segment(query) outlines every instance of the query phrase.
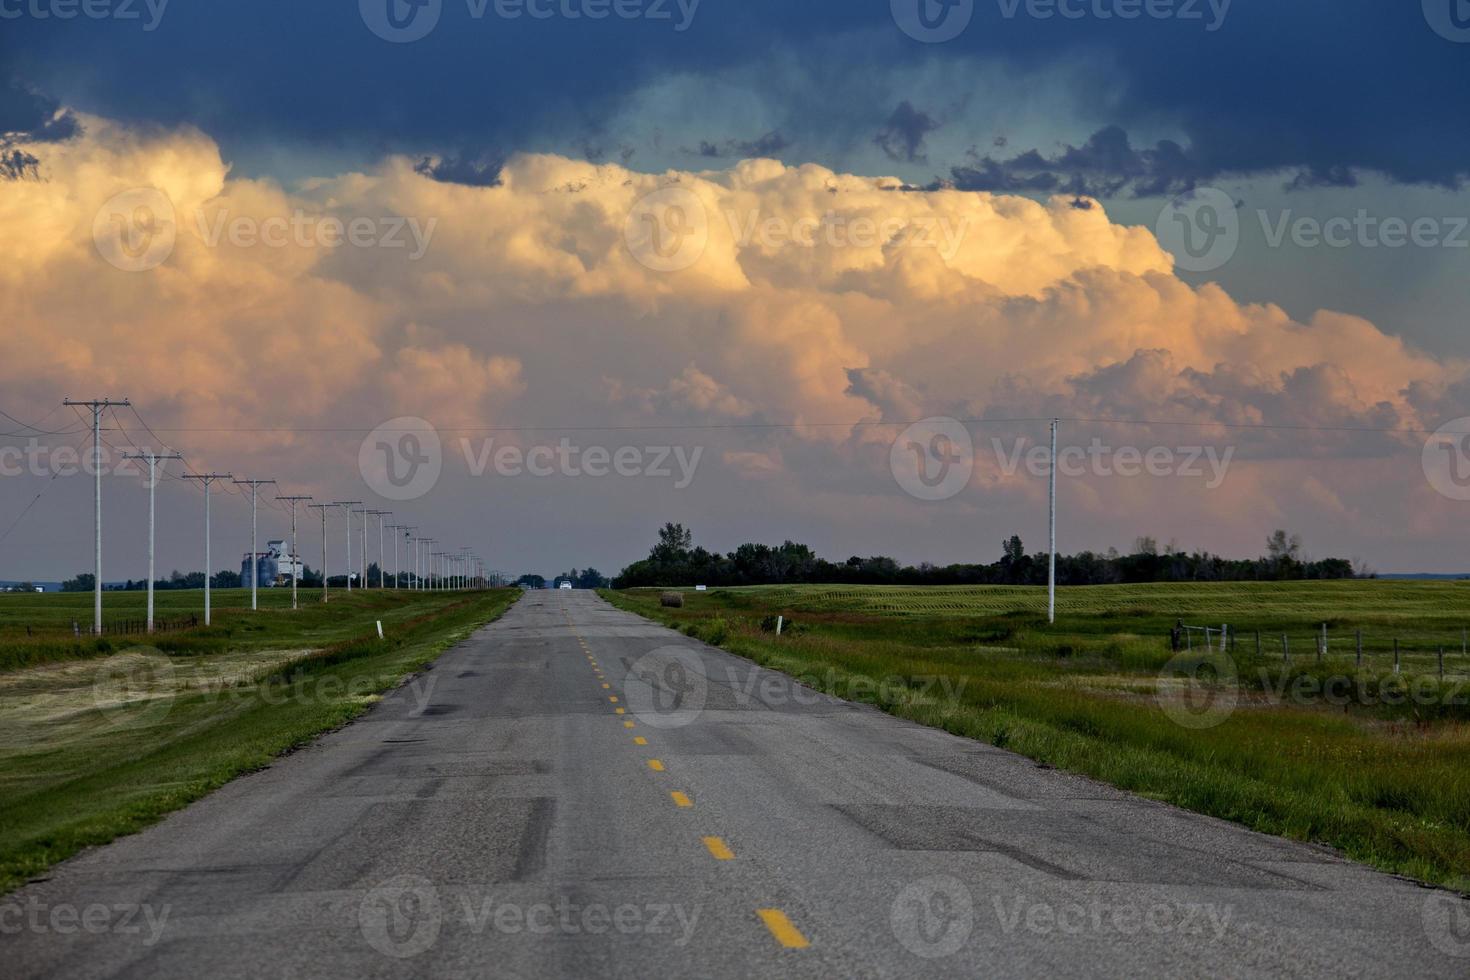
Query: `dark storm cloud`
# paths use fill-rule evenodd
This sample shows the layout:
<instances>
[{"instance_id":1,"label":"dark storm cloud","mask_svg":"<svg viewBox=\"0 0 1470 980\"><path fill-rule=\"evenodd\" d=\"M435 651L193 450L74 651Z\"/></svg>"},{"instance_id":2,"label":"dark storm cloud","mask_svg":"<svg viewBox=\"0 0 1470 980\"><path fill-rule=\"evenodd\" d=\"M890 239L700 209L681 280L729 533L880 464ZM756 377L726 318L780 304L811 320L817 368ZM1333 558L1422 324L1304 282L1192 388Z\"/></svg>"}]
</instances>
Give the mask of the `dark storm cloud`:
<instances>
[{"instance_id":1,"label":"dark storm cloud","mask_svg":"<svg viewBox=\"0 0 1470 980\"><path fill-rule=\"evenodd\" d=\"M416 172L438 181L473 186L496 186L500 184L504 160L504 156L483 157L476 159L452 156L439 157L424 157L414 167Z\"/></svg>"},{"instance_id":2,"label":"dark storm cloud","mask_svg":"<svg viewBox=\"0 0 1470 980\"><path fill-rule=\"evenodd\" d=\"M926 113L915 108L909 101L905 100L899 104L883 127L874 138L874 143L881 148L889 158L897 161L912 162L925 159L922 149L925 137L942 125Z\"/></svg>"},{"instance_id":3,"label":"dark storm cloud","mask_svg":"<svg viewBox=\"0 0 1470 980\"><path fill-rule=\"evenodd\" d=\"M720 143L705 140L701 140L697 150L685 150L686 153L692 153L705 158L737 158L774 157L782 151L790 146L791 142L780 131L770 131L753 140L742 140L728 139Z\"/></svg>"},{"instance_id":4,"label":"dark storm cloud","mask_svg":"<svg viewBox=\"0 0 1470 980\"><path fill-rule=\"evenodd\" d=\"M68 113L59 113L58 102L13 80L0 89L0 180L39 179L41 160L33 153L16 148L17 143L46 143L69 139L78 133L76 119Z\"/></svg>"},{"instance_id":5,"label":"dark storm cloud","mask_svg":"<svg viewBox=\"0 0 1470 980\"><path fill-rule=\"evenodd\" d=\"M1173 141L1161 141L1151 148L1134 149L1125 131L1115 125L1099 130L1082 147L1068 146L1049 159L1033 149L1004 160L980 155L971 149L972 162L952 167L948 184L963 190L1021 192L1063 192L1094 197L1111 197L1126 192L1136 196L1172 195L1192 190L1199 181L1211 178L1220 172L1218 167L1192 157L1190 153Z\"/></svg>"},{"instance_id":6,"label":"dark storm cloud","mask_svg":"<svg viewBox=\"0 0 1470 980\"><path fill-rule=\"evenodd\" d=\"M631 96L664 82L709 95L709 129L739 132L735 99L784 107L779 129L787 156L816 158L833 147L864 147L882 129L884 151L919 159L913 119L895 121L885 72L930 78L955 98L985 99L985 67L1044 74L1092 57L1114 66L1106 88L1073 91L1070 117L1116 126L1079 146L946 160L930 159L959 186L1136 194L1167 193L1213 174L1300 173L1300 187L1342 183L1370 170L1403 182L1459 187L1470 168L1470 127L1463 126L1463 106L1470 101L1470 45L1454 44L1429 29L1421 4L1358 0L1331 3L1235 3L1216 31L1182 19L1034 18L994 3L976 3L974 19L960 37L943 44L918 44L896 29L887 3L791 3L787 0L704 0L686 27L647 18L497 18L494 5L444 0L437 28L417 43L389 44L366 28L355 3L181 2L148 31L127 20L8 19L0 38L0 61L32 85L78 108L128 120L197 124L231 149L266 140L376 152L445 152L475 160L491 148L575 148L591 136L608 146L658 147L654 135L603 131L609 120L635 106ZM726 104L698 86L722 73L750 67L748 84ZM821 99L792 91L776 65L799 62L823 88ZM1163 128L1182 134L1176 142L1133 148L1122 134ZM47 129L11 92L2 111L24 117ZM646 118L659 118L658 102L636 105ZM707 144L724 156L727 139Z\"/></svg>"}]
</instances>

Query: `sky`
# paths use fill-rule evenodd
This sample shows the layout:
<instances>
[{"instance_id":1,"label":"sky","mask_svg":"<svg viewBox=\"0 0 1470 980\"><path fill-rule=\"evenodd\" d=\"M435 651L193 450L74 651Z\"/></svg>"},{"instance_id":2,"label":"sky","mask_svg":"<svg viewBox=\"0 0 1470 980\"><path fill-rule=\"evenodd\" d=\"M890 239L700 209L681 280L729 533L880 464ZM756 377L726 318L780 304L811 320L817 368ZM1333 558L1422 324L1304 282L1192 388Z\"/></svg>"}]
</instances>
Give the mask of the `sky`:
<instances>
[{"instance_id":1,"label":"sky","mask_svg":"<svg viewBox=\"0 0 1470 980\"><path fill-rule=\"evenodd\" d=\"M799 539L830 558L887 553L907 562L994 561L1009 534L1045 546L1048 418L1059 423L1058 544L1062 551L1126 549L1141 535L1238 557L1257 555L1277 526L1302 534L1309 554L1350 558L1375 571L1467 572L1460 527L1470 490L1468 309L1470 20L1459 0L1411 3L1233 0L392 0L306 4L283 0L0 0L0 412L0 578L62 579L90 567L92 479L73 464L91 449L83 415L63 399L129 398L133 406L106 414L105 579L143 576L148 487L120 451L179 450L158 490L160 571L201 567L203 498L188 471L276 479L280 494L363 501L508 573L620 568L644 554L663 521L683 521L708 548ZM249 548L250 506L227 484L214 507L217 568ZM261 501L260 543L289 531L274 489ZM301 518L302 554L319 565L321 535L314 510ZM329 567L340 572L342 517L331 517Z\"/></svg>"}]
</instances>

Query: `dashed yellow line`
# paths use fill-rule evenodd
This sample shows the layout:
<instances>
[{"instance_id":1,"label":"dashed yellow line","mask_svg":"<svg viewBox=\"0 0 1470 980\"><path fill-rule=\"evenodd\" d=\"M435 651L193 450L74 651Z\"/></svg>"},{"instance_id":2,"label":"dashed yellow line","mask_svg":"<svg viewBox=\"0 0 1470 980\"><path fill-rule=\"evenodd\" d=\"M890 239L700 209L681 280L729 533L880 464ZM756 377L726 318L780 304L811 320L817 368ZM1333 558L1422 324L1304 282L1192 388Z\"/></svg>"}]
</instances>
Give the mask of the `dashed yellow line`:
<instances>
[{"instance_id":1,"label":"dashed yellow line","mask_svg":"<svg viewBox=\"0 0 1470 980\"><path fill-rule=\"evenodd\" d=\"M662 762L657 759L649 759L647 762L648 767L654 771L663 772L665 768Z\"/></svg>"},{"instance_id":2,"label":"dashed yellow line","mask_svg":"<svg viewBox=\"0 0 1470 980\"><path fill-rule=\"evenodd\" d=\"M633 740L636 745L647 745L648 743L646 738L642 736L635 736Z\"/></svg>"},{"instance_id":3,"label":"dashed yellow line","mask_svg":"<svg viewBox=\"0 0 1470 980\"><path fill-rule=\"evenodd\" d=\"M635 727L635 722L632 720L625 720L623 723L625 728L631 729Z\"/></svg>"},{"instance_id":4,"label":"dashed yellow line","mask_svg":"<svg viewBox=\"0 0 1470 980\"><path fill-rule=\"evenodd\" d=\"M706 836L702 838L707 849L716 860L733 860L735 855L720 837Z\"/></svg>"},{"instance_id":5,"label":"dashed yellow line","mask_svg":"<svg viewBox=\"0 0 1470 980\"><path fill-rule=\"evenodd\" d=\"M808 947L810 944L806 937L794 926L782 911L773 908L757 909L757 914L779 944L787 948L798 949Z\"/></svg>"},{"instance_id":6,"label":"dashed yellow line","mask_svg":"<svg viewBox=\"0 0 1470 980\"><path fill-rule=\"evenodd\" d=\"M615 709L615 713L619 715L625 714L625 709L620 707Z\"/></svg>"},{"instance_id":7,"label":"dashed yellow line","mask_svg":"<svg viewBox=\"0 0 1470 980\"><path fill-rule=\"evenodd\" d=\"M615 696L609 696L609 701L612 703L617 703L619 699Z\"/></svg>"},{"instance_id":8,"label":"dashed yellow line","mask_svg":"<svg viewBox=\"0 0 1470 980\"><path fill-rule=\"evenodd\" d=\"M693 803L687 795L680 791L672 791L670 795L673 800L678 807L685 808L692 807Z\"/></svg>"},{"instance_id":9,"label":"dashed yellow line","mask_svg":"<svg viewBox=\"0 0 1470 980\"><path fill-rule=\"evenodd\" d=\"M610 689L610 684L608 683L603 683L602 686L603 689Z\"/></svg>"}]
</instances>

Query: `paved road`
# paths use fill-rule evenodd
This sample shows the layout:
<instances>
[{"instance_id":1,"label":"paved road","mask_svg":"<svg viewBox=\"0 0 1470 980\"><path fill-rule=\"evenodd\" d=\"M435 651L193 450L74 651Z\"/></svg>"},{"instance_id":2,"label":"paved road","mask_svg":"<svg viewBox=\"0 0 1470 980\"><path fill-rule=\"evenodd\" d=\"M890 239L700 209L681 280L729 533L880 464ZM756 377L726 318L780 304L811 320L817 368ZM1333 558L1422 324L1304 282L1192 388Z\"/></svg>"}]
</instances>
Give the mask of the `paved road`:
<instances>
[{"instance_id":1,"label":"paved road","mask_svg":"<svg viewBox=\"0 0 1470 980\"><path fill-rule=\"evenodd\" d=\"M83 855L0 903L0 969L8 977L465 976L523 977L794 976L1470 976L1467 905L1304 846L1261 836L1037 766L1024 758L828 697L606 605L589 592L529 592L512 610L348 728L225 788L147 831Z\"/></svg>"}]
</instances>

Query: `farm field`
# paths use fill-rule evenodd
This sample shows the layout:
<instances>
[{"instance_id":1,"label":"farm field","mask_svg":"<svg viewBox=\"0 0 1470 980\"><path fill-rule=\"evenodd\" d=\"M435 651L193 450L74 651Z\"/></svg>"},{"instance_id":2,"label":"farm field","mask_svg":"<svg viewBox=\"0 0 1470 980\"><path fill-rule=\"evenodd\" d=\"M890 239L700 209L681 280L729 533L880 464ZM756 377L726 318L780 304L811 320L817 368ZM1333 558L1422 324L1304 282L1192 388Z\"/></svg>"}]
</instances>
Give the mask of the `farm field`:
<instances>
[{"instance_id":1,"label":"farm field","mask_svg":"<svg viewBox=\"0 0 1470 980\"><path fill-rule=\"evenodd\" d=\"M1027 755L1039 763L1087 774L1133 792L1295 839L1324 843L1379 868L1470 891L1470 663L1461 646L1470 616L1470 583L1361 580L1346 582L1175 584L1060 588L1056 625L1045 622L1046 589L1015 587L755 587L682 592L683 608L661 607L661 590L605 591L609 601L795 677L821 690ZM1178 654L1170 648L1169 629L1178 621L1213 628L1208 652L1198 632ZM1235 641L1219 651L1219 626L1228 623ZM1326 622L1328 647L1319 658L1317 643ZM1399 671L1393 668L1393 639L1400 647ZM1357 632L1363 633L1363 659L1358 662Z\"/></svg>"},{"instance_id":2,"label":"farm field","mask_svg":"<svg viewBox=\"0 0 1470 980\"><path fill-rule=\"evenodd\" d=\"M214 625L152 635L72 636L71 619L90 621L92 595L0 595L0 892L12 888L80 849L139 829L241 774L351 719L447 647L501 614L520 593L517 589L478 592L334 591L327 606L305 592L300 610L291 611L289 590L262 590L260 612L250 612L248 590L214 593ZM202 592L157 592L158 619L182 618L202 608ZM106 593L107 619L143 616L143 593Z\"/></svg>"}]
</instances>

